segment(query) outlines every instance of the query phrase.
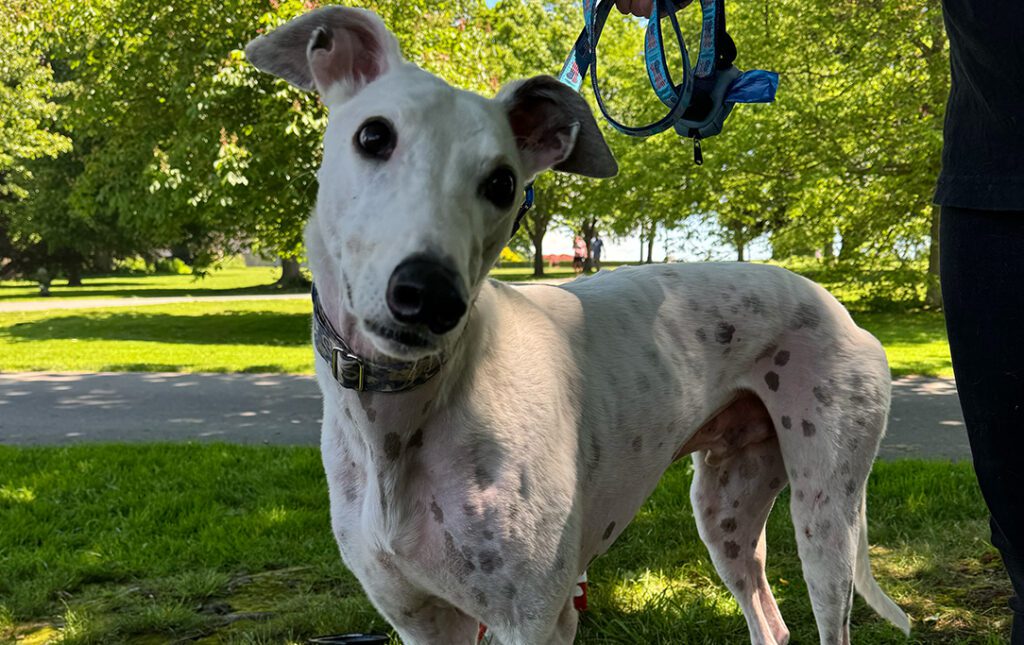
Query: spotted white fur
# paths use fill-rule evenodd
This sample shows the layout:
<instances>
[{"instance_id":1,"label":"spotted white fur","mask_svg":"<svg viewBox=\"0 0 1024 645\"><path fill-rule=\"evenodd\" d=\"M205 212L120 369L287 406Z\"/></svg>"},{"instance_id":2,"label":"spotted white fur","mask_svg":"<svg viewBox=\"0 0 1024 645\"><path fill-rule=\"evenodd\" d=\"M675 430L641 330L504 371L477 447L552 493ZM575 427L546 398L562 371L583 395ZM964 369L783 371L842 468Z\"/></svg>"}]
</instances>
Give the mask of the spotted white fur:
<instances>
[{"instance_id":1,"label":"spotted white fur","mask_svg":"<svg viewBox=\"0 0 1024 645\"><path fill-rule=\"evenodd\" d=\"M582 100L542 79L512 85L493 100L460 91L402 60L393 39L376 16L360 10L330 7L307 14L250 44L246 53L256 65L321 95L330 112L316 210L306 230L309 258L326 313L354 350L371 359L414 360L438 352L448 358L440 374L419 388L396 395L341 389L318 356L317 375L324 397L322 453L329 486L332 525L342 556L372 601L407 643L474 644L479 622L487 625L495 643L570 643L577 629L572 597L576 577L619 536L675 458L692 453L696 471L690 495L698 528L719 573L742 607L753 643L782 644L790 637L764 575L764 521L778 492L789 484L798 546L822 643L847 643L853 587L885 617L907 632L909 619L878 587L869 570L864 488L889 409L889 373L882 347L822 288L782 269L744 264L667 265L605 272L562 286L507 286L485 278L511 230L516 204L501 209L481 198L478 183L499 163L512 168L520 185L547 167L601 176L614 172L614 162ZM384 299L389 277L399 262L422 252L448 259L470 296L471 307L453 331L431 337L427 347L410 347L371 332L368 323L394 324ZM388 161L369 161L354 151L354 133L370 117L392 122L398 141Z\"/></svg>"}]
</instances>

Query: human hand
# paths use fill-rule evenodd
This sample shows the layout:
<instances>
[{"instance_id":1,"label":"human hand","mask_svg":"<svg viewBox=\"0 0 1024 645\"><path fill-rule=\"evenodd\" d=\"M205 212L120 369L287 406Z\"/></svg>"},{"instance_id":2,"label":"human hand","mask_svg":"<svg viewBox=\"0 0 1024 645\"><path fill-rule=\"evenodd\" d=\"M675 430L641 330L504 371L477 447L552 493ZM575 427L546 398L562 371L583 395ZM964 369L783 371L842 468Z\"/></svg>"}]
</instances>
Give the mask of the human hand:
<instances>
[{"instance_id":1,"label":"human hand","mask_svg":"<svg viewBox=\"0 0 1024 645\"><path fill-rule=\"evenodd\" d=\"M649 17L652 9L652 0L615 0L616 6L622 14L632 14L638 17L644 18Z\"/></svg>"}]
</instances>

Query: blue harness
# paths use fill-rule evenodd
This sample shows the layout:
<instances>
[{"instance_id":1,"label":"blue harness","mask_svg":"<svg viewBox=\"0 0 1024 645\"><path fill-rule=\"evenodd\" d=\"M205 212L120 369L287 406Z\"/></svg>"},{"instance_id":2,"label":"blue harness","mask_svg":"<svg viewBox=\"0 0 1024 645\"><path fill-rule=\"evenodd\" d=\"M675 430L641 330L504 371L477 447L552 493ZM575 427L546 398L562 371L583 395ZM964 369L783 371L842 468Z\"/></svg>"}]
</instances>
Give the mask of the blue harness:
<instances>
[{"instance_id":1,"label":"blue harness","mask_svg":"<svg viewBox=\"0 0 1024 645\"><path fill-rule=\"evenodd\" d=\"M613 118L604 104L598 81L597 64L597 45L607 18L613 4L612 0L582 0L585 26L568 56L558 79L579 92L586 74L590 72L592 89L602 114L615 129L630 136L648 137L673 127L679 135L693 139L695 163L702 164L701 139L720 133L725 120L736 103L766 103L774 100L778 83L778 74L761 70L742 72L732 65L736 54L735 44L725 29L724 0L701 0L702 14L701 46L696 65L691 69L689 57L675 13L690 1L654 0L645 35L645 59L648 77L656 94L669 111L660 119L644 126L629 126ZM667 66L660 18L668 16L681 51L684 77L679 85L674 82Z\"/></svg>"},{"instance_id":2,"label":"blue harness","mask_svg":"<svg viewBox=\"0 0 1024 645\"><path fill-rule=\"evenodd\" d=\"M724 0L701 0L702 14L701 47L695 68L691 69L688 52L675 14L692 0L654 0L645 35L645 60L648 76L655 93L668 109L667 114L655 122L642 126L628 126L613 118L604 104L598 83L596 47L614 0L582 0L585 25L569 54L559 75L560 81L577 91L581 89L584 77L590 71L592 88L602 114L615 129L630 136L647 137L674 128L678 134L693 139L695 164L703 164L701 140L721 132L725 121L736 103L768 103L774 101L779 80L778 73L761 70L742 72L733 65L737 48L725 28ZM681 84L675 84L667 67L661 28L661 17L669 18L681 52L684 76ZM526 186L525 198L514 221L512 236L519 229L521 221L533 205L534 192L532 183Z\"/></svg>"}]
</instances>

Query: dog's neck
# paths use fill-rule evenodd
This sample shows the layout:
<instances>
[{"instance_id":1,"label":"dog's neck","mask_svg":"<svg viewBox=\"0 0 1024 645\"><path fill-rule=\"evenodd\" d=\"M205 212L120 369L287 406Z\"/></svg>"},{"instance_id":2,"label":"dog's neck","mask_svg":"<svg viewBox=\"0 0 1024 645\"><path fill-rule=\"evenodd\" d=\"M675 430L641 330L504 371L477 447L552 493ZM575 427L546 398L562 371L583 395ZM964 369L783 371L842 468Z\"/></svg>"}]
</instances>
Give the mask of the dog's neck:
<instances>
[{"instance_id":1,"label":"dog's neck","mask_svg":"<svg viewBox=\"0 0 1024 645\"><path fill-rule=\"evenodd\" d=\"M487 293L472 305L459 339L448 351L447 360L437 375L417 387L399 392L359 391L342 387L330 376L326 378L320 370L326 417L334 419L334 433L326 436L323 444L324 460L339 460L364 470L368 482L363 489L362 516L367 534L374 535L379 547L391 553L408 553L415 549L419 538L414 519L423 515L422 502L417 502L426 485L422 457L424 450L435 449L441 436L448 442L453 425L448 415L453 393L467 390L459 385L462 379L472 378L473 363L468 355L471 348L487 346L491 308L480 302L493 294ZM329 321L357 354L373 358L372 343L360 334L355 317L347 307L344 278L333 273L321 243L308 244L310 265L316 280L322 308Z\"/></svg>"},{"instance_id":2,"label":"dog's neck","mask_svg":"<svg viewBox=\"0 0 1024 645\"><path fill-rule=\"evenodd\" d=\"M342 404L342 419L350 423L372 445L374 435L379 441L389 433L396 432L403 438L410 436L432 416L444 408L459 379L466 377L467 360L466 355L467 347L478 346L480 341L487 336L487 317L475 301L457 341L446 348L445 363L438 374L421 385L402 392L360 392L331 383L331 387L339 396L329 398ZM315 235L307 235L309 264L315 278L321 307L327 319L356 355L371 361L377 359L393 363L393 358L379 355L371 340L361 332L347 300L345 278L334 270L322 244Z\"/></svg>"}]
</instances>

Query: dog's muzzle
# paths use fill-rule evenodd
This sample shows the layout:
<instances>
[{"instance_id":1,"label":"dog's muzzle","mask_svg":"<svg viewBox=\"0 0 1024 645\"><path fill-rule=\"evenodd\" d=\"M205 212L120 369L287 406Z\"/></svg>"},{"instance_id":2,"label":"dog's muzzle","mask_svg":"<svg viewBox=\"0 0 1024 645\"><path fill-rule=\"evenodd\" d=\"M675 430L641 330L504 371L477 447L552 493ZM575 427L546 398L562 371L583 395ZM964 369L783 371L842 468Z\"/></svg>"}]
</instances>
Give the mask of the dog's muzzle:
<instances>
[{"instance_id":1,"label":"dog's muzzle","mask_svg":"<svg viewBox=\"0 0 1024 645\"><path fill-rule=\"evenodd\" d=\"M386 301L389 309L396 320L405 324L426 326L433 334L443 334L455 328L467 310L467 295L456 273L445 264L436 259L424 256L415 256L401 263L393 272L387 286Z\"/></svg>"}]
</instances>

